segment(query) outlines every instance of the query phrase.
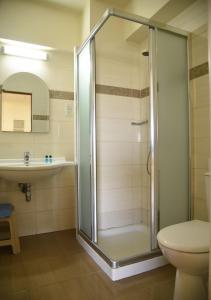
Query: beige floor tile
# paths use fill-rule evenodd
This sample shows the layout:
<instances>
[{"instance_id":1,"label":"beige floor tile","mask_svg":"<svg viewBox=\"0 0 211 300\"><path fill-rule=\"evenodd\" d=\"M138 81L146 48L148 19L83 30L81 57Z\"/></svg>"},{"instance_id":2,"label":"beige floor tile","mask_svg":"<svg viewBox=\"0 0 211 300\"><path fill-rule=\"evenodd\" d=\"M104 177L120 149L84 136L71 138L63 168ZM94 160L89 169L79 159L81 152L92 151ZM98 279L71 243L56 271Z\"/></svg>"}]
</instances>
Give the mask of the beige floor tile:
<instances>
[{"instance_id":1,"label":"beige floor tile","mask_svg":"<svg viewBox=\"0 0 211 300\"><path fill-rule=\"evenodd\" d=\"M89 285L89 281L88 278L84 277L81 277L73 279L60 283L63 288L64 292L68 295L69 299L88 300L95 300L94 293L94 292Z\"/></svg>"},{"instance_id":2,"label":"beige floor tile","mask_svg":"<svg viewBox=\"0 0 211 300\"><path fill-rule=\"evenodd\" d=\"M61 283L65 291L69 295L70 299L99 300L112 300L115 295L115 290L113 289L113 285L112 281L104 276L101 271L96 273L82 276L62 282Z\"/></svg>"},{"instance_id":3,"label":"beige floor tile","mask_svg":"<svg viewBox=\"0 0 211 300\"><path fill-rule=\"evenodd\" d=\"M111 281L106 274L102 272L99 268L80 246L76 240L74 230L68 230L66 231L56 232L21 238L21 251L20 255L13 255L9 247L0 247L0 300L142 300L173 300L173 295L175 270L172 266L167 266L126 279L115 282Z\"/></svg>"},{"instance_id":4,"label":"beige floor tile","mask_svg":"<svg viewBox=\"0 0 211 300\"><path fill-rule=\"evenodd\" d=\"M30 293L28 290L24 290L20 291L10 294L7 296L9 300L31 300Z\"/></svg>"},{"instance_id":5,"label":"beige floor tile","mask_svg":"<svg viewBox=\"0 0 211 300\"><path fill-rule=\"evenodd\" d=\"M23 262L24 267L26 275L28 279L28 286L31 287L42 286L56 282L55 281L55 279L51 270L50 265L45 259L34 259L34 260Z\"/></svg>"},{"instance_id":6,"label":"beige floor tile","mask_svg":"<svg viewBox=\"0 0 211 300\"><path fill-rule=\"evenodd\" d=\"M162 282L163 283L153 285L153 287L151 289L151 300L164 300L162 299L168 300L172 300L173 298L174 284L174 280L172 279L173 280L169 280Z\"/></svg>"},{"instance_id":7,"label":"beige floor tile","mask_svg":"<svg viewBox=\"0 0 211 300\"><path fill-rule=\"evenodd\" d=\"M118 295L111 300L138 300L142 299L147 300L151 300L150 291L151 290L144 288L146 289L142 289L141 292L138 293L134 292L127 293Z\"/></svg>"},{"instance_id":8,"label":"beige floor tile","mask_svg":"<svg viewBox=\"0 0 211 300\"><path fill-rule=\"evenodd\" d=\"M34 289L30 291L31 300L72 300L72 299L68 297L68 296L65 292L62 287L59 283L55 283L53 284L41 287L37 288L39 289Z\"/></svg>"},{"instance_id":9,"label":"beige floor tile","mask_svg":"<svg viewBox=\"0 0 211 300\"><path fill-rule=\"evenodd\" d=\"M22 264L16 264L12 265L7 266L9 267L3 266L5 267L0 267L0 293L1 291L10 292L14 292L22 290L27 288L28 286L28 279L26 275Z\"/></svg>"},{"instance_id":10,"label":"beige floor tile","mask_svg":"<svg viewBox=\"0 0 211 300\"><path fill-rule=\"evenodd\" d=\"M81 253L79 254L75 254L69 257L68 256L58 257L53 259L49 259L49 263L50 265L56 281L60 282L69 279L94 273L99 271L99 267L94 263L90 257L88 257L86 253Z\"/></svg>"}]
</instances>

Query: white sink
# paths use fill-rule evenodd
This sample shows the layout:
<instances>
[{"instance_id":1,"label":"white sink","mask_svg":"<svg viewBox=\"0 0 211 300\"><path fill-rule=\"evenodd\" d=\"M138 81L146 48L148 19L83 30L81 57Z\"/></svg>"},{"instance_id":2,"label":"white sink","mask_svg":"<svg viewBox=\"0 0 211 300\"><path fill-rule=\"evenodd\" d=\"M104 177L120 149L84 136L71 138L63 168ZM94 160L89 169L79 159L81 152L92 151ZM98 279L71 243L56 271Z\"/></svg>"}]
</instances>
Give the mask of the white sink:
<instances>
[{"instance_id":1,"label":"white sink","mask_svg":"<svg viewBox=\"0 0 211 300\"><path fill-rule=\"evenodd\" d=\"M60 157L58 158L53 158L51 162L46 163L43 158L30 159L29 165L24 165L23 159L0 159L0 177L10 181L21 183L31 183L40 179L57 174L59 172L65 167L74 165L74 162L70 161L66 161L64 157Z\"/></svg>"}]
</instances>

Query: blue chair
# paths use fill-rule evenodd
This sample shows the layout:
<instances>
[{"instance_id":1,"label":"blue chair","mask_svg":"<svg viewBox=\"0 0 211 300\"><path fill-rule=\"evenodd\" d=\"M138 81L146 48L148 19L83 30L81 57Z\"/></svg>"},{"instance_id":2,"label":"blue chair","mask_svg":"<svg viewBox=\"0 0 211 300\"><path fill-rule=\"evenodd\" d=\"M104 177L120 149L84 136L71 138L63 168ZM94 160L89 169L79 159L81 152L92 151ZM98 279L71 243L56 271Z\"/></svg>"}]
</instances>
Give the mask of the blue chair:
<instances>
[{"instance_id":1,"label":"blue chair","mask_svg":"<svg viewBox=\"0 0 211 300\"><path fill-rule=\"evenodd\" d=\"M13 253L16 254L20 252L20 243L17 231L16 220L15 216L14 207L9 203L0 203L0 222L3 223L8 223L9 225L10 235L10 239L0 240L0 246L2 246L11 245L12 247Z\"/></svg>"}]
</instances>

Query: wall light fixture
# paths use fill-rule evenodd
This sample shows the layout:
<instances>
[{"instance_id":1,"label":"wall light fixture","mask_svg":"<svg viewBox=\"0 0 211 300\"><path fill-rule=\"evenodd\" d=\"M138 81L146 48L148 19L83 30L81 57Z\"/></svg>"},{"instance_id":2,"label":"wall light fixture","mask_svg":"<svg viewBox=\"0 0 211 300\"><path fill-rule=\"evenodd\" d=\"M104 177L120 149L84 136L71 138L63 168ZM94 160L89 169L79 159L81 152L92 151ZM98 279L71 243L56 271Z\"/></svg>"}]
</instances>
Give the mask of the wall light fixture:
<instances>
[{"instance_id":1,"label":"wall light fixture","mask_svg":"<svg viewBox=\"0 0 211 300\"><path fill-rule=\"evenodd\" d=\"M2 48L3 55L4 54L5 54L17 56L26 58L42 60L46 61L48 59L48 55L46 52L38 50L27 48L19 46L8 45L4 45Z\"/></svg>"}]
</instances>

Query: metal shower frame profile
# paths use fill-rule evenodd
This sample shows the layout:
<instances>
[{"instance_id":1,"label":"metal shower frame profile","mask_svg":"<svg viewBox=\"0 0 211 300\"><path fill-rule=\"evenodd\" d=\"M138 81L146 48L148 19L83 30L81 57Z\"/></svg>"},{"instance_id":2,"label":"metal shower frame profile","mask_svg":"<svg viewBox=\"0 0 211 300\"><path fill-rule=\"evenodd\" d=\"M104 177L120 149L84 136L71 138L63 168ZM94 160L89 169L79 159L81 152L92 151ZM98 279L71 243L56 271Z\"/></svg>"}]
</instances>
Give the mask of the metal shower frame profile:
<instances>
[{"instance_id":1,"label":"metal shower frame profile","mask_svg":"<svg viewBox=\"0 0 211 300\"><path fill-rule=\"evenodd\" d=\"M92 184L91 188L92 194L92 240L80 229L80 206L77 201L78 214L77 225L77 233L108 263L110 267L115 268L142 261L160 254L158 247L156 236L158 231L158 207L159 195L158 182L159 180L157 170L158 159L157 156L158 130L158 114L156 104L157 106L157 76L156 53L156 33L157 29L161 29L167 31L183 36L188 37L187 32L168 25L158 23L140 16L127 13L119 10L113 9L107 9L101 18L96 24L87 38L79 48L75 48L74 55L75 65L74 69L75 73L75 112L76 118L75 127L76 131L75 142L75 152L76 172L77 176L76 183L77 184L76 197L78 200L80 197L80 191L78 183L80 179L80 171L77 166L80 164L78 152L80 151L80 145L78 139L77 140L80 125L78 115L78 62L77 58L86 45L90 42L91 64L91 79L90 84L91 96L92 115L90 115L91 125L91 134L90 138L91 152L91 176ZM146 25L149 29L149 60L150 82L150 125L151 168L151 186L150 190L151 194L151 224L150 229L151 243L151 251L138 255L138 256L117 261L112 260L104 254L97 244L97 213L96 182L97 178L96 173L96 103L95 86L96 82L95 73L95 36L100 30L110 17L115 17L137 23L141 25ZM190 179L189 182L189 208L191 207L190 192ZM189 163L189 176L190 174L190 161Z\"/></svg>"}]
</instances>

